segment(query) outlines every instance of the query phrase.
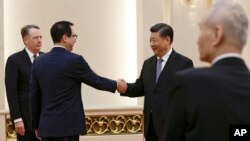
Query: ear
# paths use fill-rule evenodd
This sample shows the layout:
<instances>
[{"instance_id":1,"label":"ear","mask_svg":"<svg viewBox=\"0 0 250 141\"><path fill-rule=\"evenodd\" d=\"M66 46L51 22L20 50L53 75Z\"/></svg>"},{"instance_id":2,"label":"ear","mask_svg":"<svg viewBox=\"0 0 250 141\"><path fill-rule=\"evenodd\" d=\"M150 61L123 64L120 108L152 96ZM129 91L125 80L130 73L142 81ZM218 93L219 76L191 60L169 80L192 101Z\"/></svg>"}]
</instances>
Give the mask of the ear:
<instances>
[{"instance_id":1,"label":"ear","mask_svg":"<svg viewBox=\"0 0 250 141\"><path fill-rule=\"evenodd\" d=\"M26 42L27 41L27 37L23 37L23 42Z\"/></svg>"},{"instance_id":2,"label":"ear","mask_svg":"<svg viewBox=\"0 0 250 141\"><path fill-rule=\"evenodd\" d=\"M27 39L27 37L23 37L25 38L22 38L24 44L26 45Z\"/></svg>"},{"instance_id":3,"label":"ear","mask_svg":"<svg viewBox=\"0 0 250 141\"><path fill-rule=\"evenodd\" d=\"M169 36L168 36L166 37L165 38L165 42L168 44L170 44L171 41Z\"/></svg>"},{"instance_id":4,"label":"ear","mask_svg":"<svg viewBox=\"0 0 250 141\"><path fill-rule=\"evenodd\" d=\"M63 43L64 42L67 42L68 38L65 33L62 38Z\"/></svg>"},{"instance_id":5,"label":"ear","mask_svg":"<svg viewBox=\"0 0 250 141\"><path fill-rule=\"evenodd\" d=\"M216 26L214 32L214 36L213 34L214 38L213 36L214 39L212 44L214 45L212 46L216 46L215 47L222 43L224 35L224 31L222 27L220 26Z\"/></svg>"}]
</instances>

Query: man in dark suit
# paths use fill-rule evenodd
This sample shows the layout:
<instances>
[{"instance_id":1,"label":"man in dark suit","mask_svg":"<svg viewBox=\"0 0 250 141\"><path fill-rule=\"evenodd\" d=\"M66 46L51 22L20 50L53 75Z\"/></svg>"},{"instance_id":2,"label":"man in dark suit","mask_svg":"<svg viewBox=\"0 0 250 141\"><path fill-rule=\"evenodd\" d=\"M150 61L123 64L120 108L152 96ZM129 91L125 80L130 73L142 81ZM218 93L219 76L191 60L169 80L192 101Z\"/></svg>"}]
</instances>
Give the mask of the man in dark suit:
<instances>
[{"instance_id":1,"label":"man in dark suit","mask_svg":"<svg viewBox=\"0 0 250 141\"><path fill-rule=\"evenodd\" d=\"M162 112L164 112L163 106L166 101L166 96L169 92L169 90L172 86L172 80L173 76L177 71L192 67L193 67L192 61L188 58L176 52L172 49L171 45L173 41L173 29L168 25L164 23L160 23L151 27L150 32L151 30L150 43L151 47L155 55L145 61L142 68L140 76L135 83L128 83L127 91L123 88L118 89L122 96L136 97L145 96L144 107L144 135L147 141L158 141L163 129L161 127Z\"/></svg>"},{"instance_id":2,"label":"man in dark suit","mask_svg":"<svg viewBox=\"0 0 250 141\"><path fill-rule=\"evenodd\" d=\"M32 63L34 59L34 55L39 56L42 43L42 36L40 32L40 28L35 25L26 25L21 29L21 33L23 41L26 47L21 51L14 54L8 57L6 65L5 74L6 93L9 106L10 114L12 120L14 124L15 130L17 134L17 141L35 141L36 137L31 127L30 111L29 106L30 79Z\"/></svg>"},{"instance_id":3,"label":"man in dark suit","mask_svg":"<svg viewBox=\"0 0 250 141\"><path fill-rule=\"evenodd\" d=\"M77 37L76 33L73 27L73 23L66 21L61 21L56 23L52 26L50 31L54 45L55 45L51 51L42 55L36 59L32 68L31 89L31 103L32 125L36 132L42 139L44 141L79 141L79 134L86 134L86 129L85 118L81 94L81 84L82 82L97 89L109 91L114 93L118 85L116 81L105 78L98 75L94 72L92 70L86 61L79 55L71 52L76 41Z\"/></svg>"},{"instance_id":4,"label":"man in dark suit","mask_svg":"<svg viewBox=\"0 0 250 141\"><path fill-rule=\"evenodd\" d=\"M177 84L172 93L170 93L169 98L168 107L165 118L167 121L165 127L167 130L166 134L162 137L161 141L229 141L230 133L229 127L236 124L250 124L250 74L248 69L241 56L242 50L247 40L248 24L248 19L243 9L239 4L228 1L224 1L215 4L208 13L205 15L200 23L200 35L197 42L200 54L200 59L211 64L211 67L200 68L187 70L177 73L175 80Z\"/></svg>"}]
</instances>

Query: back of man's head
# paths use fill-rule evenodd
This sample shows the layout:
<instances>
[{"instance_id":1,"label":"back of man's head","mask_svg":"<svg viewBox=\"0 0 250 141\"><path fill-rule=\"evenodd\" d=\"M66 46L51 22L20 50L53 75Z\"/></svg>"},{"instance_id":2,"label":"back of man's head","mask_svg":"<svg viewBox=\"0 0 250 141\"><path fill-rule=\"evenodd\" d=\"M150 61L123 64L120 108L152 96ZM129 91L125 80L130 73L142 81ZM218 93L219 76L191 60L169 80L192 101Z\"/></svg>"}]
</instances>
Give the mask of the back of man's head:
<instances>
[{"instance_id":1,"label":"back of man's head","mask_svg":"<svg viewBox=\"0 0 250 141\"><path fill-rule=\"evenodd\" d=\"M222 26L224 33L224 41L228 44L238 47L242 48L245 44L247 40L248 24L248 19L246 14L244 10L238 3L230 1L231 0L221 0L213 5L213 6L208 14L207 19L207 24L210 28L214 28L219 25Z\"/></svg>"},{"instance_id":2,"label":"back of man's head","mask_svg":"<svg viewBox=\"0 0 250 141\"><path fill-rule=\"evenodd\" d=\"M64 35L68 35L66 36L70 37L72 33L71 28L71 26L75 25L74 24L68 21L58 21L60 22L55 22L57 23L53 24L50 30L50 32L52 39L54 43L59 43L61 40L63 36Z\"/></svg>"}]
</instances>

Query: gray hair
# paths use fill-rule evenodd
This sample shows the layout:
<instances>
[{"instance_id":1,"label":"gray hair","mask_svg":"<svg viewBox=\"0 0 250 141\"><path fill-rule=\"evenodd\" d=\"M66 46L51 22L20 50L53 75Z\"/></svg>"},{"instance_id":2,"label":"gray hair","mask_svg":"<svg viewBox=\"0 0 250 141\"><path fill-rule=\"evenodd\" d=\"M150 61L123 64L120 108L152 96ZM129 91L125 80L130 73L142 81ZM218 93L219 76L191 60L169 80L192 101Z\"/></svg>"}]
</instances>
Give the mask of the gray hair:
<instances>
[{"instance_id":1,"label":"gray hair","mask_svg":"<svg viewBox=\"0 0 250 141\"><path fill-rule=\"evenodd\" d=\"M214 5L213 6L210 11L208 15L207 22L208 26L212 28L219 24L221 25L224 31L225 35L225 40L231 44L233 44L239 47L243 48L247 41L248 27L248 19L246 14L243 8L237 3L230 1L224 0L226 1L220 1Z\"/></svg>"},{"instance_id":2,"label":"gray hair","mask_svg":"<svg viewBox=\"0 0 250 141\"><path fill-rule=\"evenodd\" d=\"M40 29L40 27L36 25L25 25L25 26L21 28L21 32L22 38L23 38L28 35L29 35L29 31L31 28Z\"/></svg>"}]
</instances>

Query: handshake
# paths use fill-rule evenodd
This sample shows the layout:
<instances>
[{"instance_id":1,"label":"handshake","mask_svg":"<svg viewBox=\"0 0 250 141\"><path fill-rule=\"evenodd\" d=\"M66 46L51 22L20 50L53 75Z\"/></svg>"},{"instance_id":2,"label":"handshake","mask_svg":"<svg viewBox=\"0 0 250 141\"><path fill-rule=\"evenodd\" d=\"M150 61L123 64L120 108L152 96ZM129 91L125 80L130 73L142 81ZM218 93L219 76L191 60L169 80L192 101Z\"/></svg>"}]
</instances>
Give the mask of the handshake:
<instances>
[{"instance_id":1,"label":"handshake","mask_svg":"<svg viewBox=\"0 0 250 141\"><path fill-rule=\"evenodd\" d=\"M123 79L118 79L117 82L117 91L120 93L124 93L127 91L128 85L127 87L127 82Z\"/></svg>"}]
</instances>

